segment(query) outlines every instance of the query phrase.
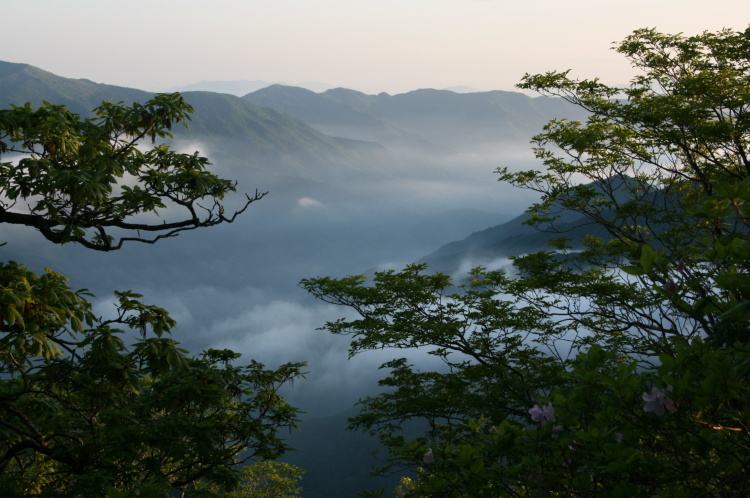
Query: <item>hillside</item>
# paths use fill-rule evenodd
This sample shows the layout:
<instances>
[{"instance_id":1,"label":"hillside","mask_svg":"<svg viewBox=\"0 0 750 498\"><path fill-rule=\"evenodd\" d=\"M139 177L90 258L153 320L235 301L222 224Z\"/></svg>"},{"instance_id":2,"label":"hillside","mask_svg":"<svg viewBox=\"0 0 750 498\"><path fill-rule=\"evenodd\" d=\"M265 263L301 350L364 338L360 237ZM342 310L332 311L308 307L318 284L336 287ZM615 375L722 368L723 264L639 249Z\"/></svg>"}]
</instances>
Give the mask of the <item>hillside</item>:
<instances>
[{"instance_id":1,"label":"hillside","mask_svg":"<svg viewBox=\"0 0 750 498\"><path fill-rule=\"evenodd\" d=\"M231 95L208 92L187 92L183 96L195 109L189 129L177 128L173 130L177 139L205 137L221 142L214 150L227 152L231 147L232 154L253 165L269 161L293 164L326 162L349 159L359 154L360 143L336 140L291 117L272 110L259 107L246 100ZM103 101L142 102L151 97L153 93L127 88L97 83L88 80L64 78L29 65L4 62L0 62L0 107L8 108L10 104L19 105L29 102L36 107L44 101L64 105L74 112L86 116Z\"/></svg>"},{"instance_id":2,"label":"hillside","mask_svg":"<svg viewBox=\"0 0 750 498\"><path fill-rule=\"evenodd\" d=\"M554 225L557 231L542 231L524 224L529 215L522 215L506 223L475 232L463 239L446 244L418 261L428 264L430 271L455 275L460 272L476 266L484 266L491 269L511 257L550 249L548 242L554 238L563 236L576 241L586 235L606 237L604 231L592 232L590 224L583 217L567 216Z\"/></svg>"},{"instance_id":3,"label":"hillside","mask_svg":"<svg viewBox=\"0 0 750 498\"><path fill-rule=\"evenodd\" d=\"M446 244L418 261L427 263L431 271L453 274L461 270L476 266L490 267L507 258L539 251L550 249L549 241L559 237L567 237L574 248L580 247L578 241L588 234L605 239L610 237L601 224L593 224L581 214L567 210L562 210L556 213L557 218L552 225L546 225L539 228L530 226L525 223L530 217L525 213L505 223L474 232L465 238ZM600 183L591 184L594 188L612 193L618 202L626 202L629 189L637 189L634 179L616 176ZM660 198L657 192L656 198Z\"/></svg>"},{"instance_id":4,"label":"hillside","mask_svg":"<svg viewBox=\"0 0 750 498\"><path fill-rule=\"evenodd\" d=\"M357 164L364 172L373 161L394 164L413 158L434 160L456 155L496 157L513 147L524 144L553 117L582 118L582 113L561 99L532 98L520 93L496 91L459 94L451 91L424 89L397 95L386 94L370 95L342 88L333 89L320 93L296 87L273 85L239 98L228 94L199 91L184 93L185 99L197 109L189 130L175 129L176 138L209 137L215 144L214 150L224 160L241 158L246 164L279 163L292 166L294 175L305 174L310 165ZM0 108L29 102L37 106L43 101L64 105L76 113L86 115L104 100L129 102L146 100L154 94L140 90L97 83L83 79L64 78L26 64L0 62Z\"/></svg>"},{"instance_id":5,"label":"hillside","mask_svg":"<svg viewBox=\"0 0 750 498\"><path fill-rule=\"evenodd\" d=\"M39 106L43 101L66 106L69 110L85 116L95 107L105 100L133 102L148 99L152 94L141 90L96 83L88 80L64 78L27 64L12 63L0 61L0 108L8 108L10 104L19 105L29 101L33 106Z\"/></svg>"}]
</instances>

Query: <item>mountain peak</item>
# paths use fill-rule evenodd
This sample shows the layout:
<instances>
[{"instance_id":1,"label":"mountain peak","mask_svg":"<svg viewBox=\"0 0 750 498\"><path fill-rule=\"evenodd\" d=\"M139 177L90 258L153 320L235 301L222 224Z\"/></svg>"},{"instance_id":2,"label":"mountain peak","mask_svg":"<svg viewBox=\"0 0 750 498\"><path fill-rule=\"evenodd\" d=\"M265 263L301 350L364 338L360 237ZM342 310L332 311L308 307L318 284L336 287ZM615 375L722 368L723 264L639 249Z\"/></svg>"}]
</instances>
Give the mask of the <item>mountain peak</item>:
<instances>
[{"instance_id":1,"label":"mountain peak","mask_svg":"<svg viewBox=\"0 0 750 498\"><path fill-rule=\"evenodd\" d=\"M259 79L253 81L242 79L244 80L222 81L202 81L172 88L169 90L175 92L198 91L206 91L234 95L239 97L259 90L273 84Z\"/></svg>"},{"instance_id":2,"label":"mountain peak","mask_svg":"<svg viewBox=\"0 0 750 498\"><path fill-rule=\"evenodd\" d=\"M291 95L302 95L307 96L318 95L316 92L302 87L292 86L276 83L251 93L253 95L269 95L269 94L290 96Z\"/></svg>"},{"instance_id":3,"label":"mountain peak","mask_svg":"<svg viewBox=\"0 0 750 498\"><path fill-rule=\"evenodd\" d=\"M12 75L18 73L22 72L28 68L34 67L27 64L15 63L0 61L0 78L4 78Z\"/></svg>"},{"instance_id":4,"label":"mountain peak","mask_svg":"<svg viewBox=\"0 0 750 498\"><path fill-rule=\"evenodd\" d=\"M360 96L365 96L368 95L360 91L350 89L342 87L338 87L327 90L323 93L327 95L336 97L339 96L351 96L355 95Z\"/></svg>"}]
</instances>

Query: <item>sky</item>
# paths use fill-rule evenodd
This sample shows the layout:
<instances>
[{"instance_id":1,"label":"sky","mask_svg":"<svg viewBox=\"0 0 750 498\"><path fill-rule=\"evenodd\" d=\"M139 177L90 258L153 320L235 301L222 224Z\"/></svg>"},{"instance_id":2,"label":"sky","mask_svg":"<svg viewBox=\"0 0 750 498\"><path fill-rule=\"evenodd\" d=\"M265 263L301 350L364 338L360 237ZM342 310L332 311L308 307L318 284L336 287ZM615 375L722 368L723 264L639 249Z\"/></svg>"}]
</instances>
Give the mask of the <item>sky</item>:
<instances>
[{"instance_id":1,"label":"sky","mask_svg":"<svg viewBox=\"0 0 750 498\"><path fill-rule=\"evenodd\" d=\"M421 88L445 88L464 86L484 90L512 90L524 74L569 69L575 77L601 77L607 84L625 84L633 74L627 62L610 48L637 28L652 27L666 33L692 34L726 28L744 30L750 22L750 3L746 0L632 0L623 3L606 0L215 0L0 0L5 21L0 32L0 60L34 65L57 75L159 92L201 81L257 80L295 84L316 83L331 87L341 86L369 93L400 93Z\"/></svg>"}]
</instances>

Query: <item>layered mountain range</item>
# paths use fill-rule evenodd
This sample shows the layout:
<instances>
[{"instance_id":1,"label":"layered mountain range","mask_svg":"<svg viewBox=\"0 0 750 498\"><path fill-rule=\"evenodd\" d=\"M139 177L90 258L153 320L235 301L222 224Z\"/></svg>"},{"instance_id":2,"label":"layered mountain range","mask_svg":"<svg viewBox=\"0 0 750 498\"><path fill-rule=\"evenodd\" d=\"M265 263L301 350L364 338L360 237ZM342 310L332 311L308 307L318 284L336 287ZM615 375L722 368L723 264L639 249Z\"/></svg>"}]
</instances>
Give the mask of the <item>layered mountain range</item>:
<instances>
[{"instance_id":1,"label":"layered mountain range","mask_svg":"<svg viewBox=\"0 0 750 498\"><path fill-rule=\"evenodd\" d=\"M446 90L423 89L396 95L385 94L371 95L343 88L332 89L318 94L301 88L273 85L243 96L243 99L265 107L271 107L294 117L329 135L377 142L399 150L416 150L435 154L476 152L483 149L489 144L527 143L529 137L540 131L544 124L555 117L582 118L583 114L561 99L545 98L531 98L519 92L496 91L467 93L458 93Z\"/></svg>"},{"instance_id":2,"label":"layered mountain range","mask_svg":"<svg viewBox=\"0 0 750 498\"><path fill-rule=\"evenodd\" d=\"M175 129L176 140L200 143L210 149L214 163L254 170L254 177L267 182L270 186L307 184L328 185L343 181L366 183L387 177L396 177L418 163L426 173L444 178L461 174L460 167L444 165L451 157L489 162L521 148L528 148L528 140L553 118L582 119L582 112L561 99L528 96L518 92L493 91L469 93L424 89L396 95L385 94L371 95L342 88L317 93L303 88L279 85L271 85L241 97L213 92L184 92L185 99L196 108L189 129ZM26 64L0 62L0 108L29 102L37 106L43 101L65 105L71 110L85 116L102 101L144 101L154 93L79 79L64 78ZM511 247L527 249L544 243L546 236L520 227L521 217L504 225L476 232L465 242L455 242L426 258L444 269L455 268L457 260L469 255L487 257L518 252ZM478 220L492 222L489 214L464 210L464 216L476 215ZM516 213L503 213L497 220L519 214L522 205Z\"/></svg>"}]
</instances>

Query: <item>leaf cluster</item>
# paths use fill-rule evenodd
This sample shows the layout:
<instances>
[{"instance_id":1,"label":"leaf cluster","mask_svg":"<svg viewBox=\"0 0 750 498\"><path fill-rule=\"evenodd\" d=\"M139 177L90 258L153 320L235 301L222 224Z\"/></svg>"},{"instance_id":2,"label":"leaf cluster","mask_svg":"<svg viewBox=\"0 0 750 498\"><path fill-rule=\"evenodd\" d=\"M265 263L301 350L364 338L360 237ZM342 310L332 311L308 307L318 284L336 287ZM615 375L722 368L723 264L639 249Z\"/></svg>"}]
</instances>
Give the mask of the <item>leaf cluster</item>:
<instances>
[{"instance_id":1,"label":"leaf cluster","mask_svg":"<svg viewBox=\"0 0 750 498\"><path fill-rule=\"evenodd\" d=\"M47 239L56 243L76 242L94 250L108 251L119 249L125 241L152 242L188 230L231 222L253 202L263 197L262 192L246 198L244 205L232 214L226 213L221 201L236 189L236 182L220 178L207 170L209 162L197 152L192 154L176 153L167 144L155 142L172 138L170 131L173 125L187 125L193 108L178 94L160 94L143 104L104 103L94 110L95 117L82 119L62 106L46 102L36 110L28 104L0 111L0 157L9 158L0 163L0 188L4 194L0 206L0 222L34 227ZM153 215L161 214L170 219L153 222Z\"/></svg>"},{"instance_id":2,"label":"leaf cluster","mask_svg":"<svg viewBox=\"0 0 750 498\"><path fill-rule=\"evenodd\" d=\"M87 290L71 290L65 277L48 269L40 276L17 262L0 262L0 493L4 496L137 496L208 495L196 483L230 492L241 485L241 466L252 459L278 459L288 448L280 433L296 427L299 411L284 400L279 389L304 376L302 363L288 363L273 369L253 360L240 365L238 353L211 349L193 357L170 335L176 324L164 308L142 302L142 296L131 291L115 292L115 310L109 318L94 315ZM77 242L88 248L105 251L119 249L125 241L153 242L192 229L232 221L263 193L248 197L238 211L229 216L220 202L236 185L207 171L208 160L198 154L178 154L156 140L169 139L172 125L187 123L191 109L178 94L156 96L145 104L103 103L94 113L96 117L83 120L63 107L47 103L34 110L29 104L0 112L0 222L33 227L54 243ZM288 471L264 467L255 468L264 479ZM163 213L169 219L157 223L151 216Z\"/></svg>"},{"instance_id":3,"label":"leaf cluster","mask_svg":"<svg viewBox=\"0 0 750 498\"><path fill-rule=\"evenodd\" d=\"M194 359L167 335L175 323L163 309L140 302L140 296L131 292L118 293L117 316L107 320L94 317L82 296L68 288L61 276L51 271L37 279L20 265L13 264L0 267L4 289L18 282L19 274L35 285L26 285L26 315L9 323L0 358L3 380L0 386L0 488L14 495L105 495L109 490L146 489L152 485L166 490L183 488L200 478L232 487L236 482L236 474L226 470L251 457L276 458L288 449L276 432L297 425L297 411L283 400L278 389L302 375L302 363L287 364L271 371L253 360L246 366L233 365L239 355L228 351L209 351ZM122 338L127 329L138 333L138 339L129 343Z\"/></svg>"}]
</instances>

